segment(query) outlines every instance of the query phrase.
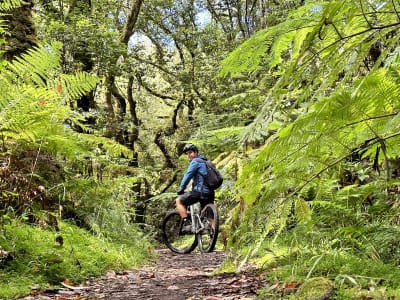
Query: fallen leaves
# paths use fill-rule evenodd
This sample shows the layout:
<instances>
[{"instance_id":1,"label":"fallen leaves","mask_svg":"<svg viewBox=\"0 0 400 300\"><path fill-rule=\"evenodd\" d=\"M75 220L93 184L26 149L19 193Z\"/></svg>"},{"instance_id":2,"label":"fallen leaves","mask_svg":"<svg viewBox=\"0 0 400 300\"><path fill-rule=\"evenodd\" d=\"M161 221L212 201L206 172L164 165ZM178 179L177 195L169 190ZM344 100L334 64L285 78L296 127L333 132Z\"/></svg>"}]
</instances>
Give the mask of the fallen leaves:
<instances>
[{"instance_id":1,"label":"fallen leaves","mask_svg":"<svg viewBox=\"0 0 400 300\"><path fill-rule=\"evenodd\" d=\"M199 253L195 252L187 255L176 255L168 250L159 250L159 259L155 264L143 267L139 270L135 270L120 272L110 271L102 278L88 280L84 286L77 285L73 282L65 280L61 283L62 287L56 293L43 293L23 299L51 299L64 300L107 299L142 299L209 300L254 299L257 291L265 284L264 275L250 271L240 274L231 273L212 276L213 271L221 265L225 257L225 253L221 251L210 253Z\"/></svg>"}]
</instances>

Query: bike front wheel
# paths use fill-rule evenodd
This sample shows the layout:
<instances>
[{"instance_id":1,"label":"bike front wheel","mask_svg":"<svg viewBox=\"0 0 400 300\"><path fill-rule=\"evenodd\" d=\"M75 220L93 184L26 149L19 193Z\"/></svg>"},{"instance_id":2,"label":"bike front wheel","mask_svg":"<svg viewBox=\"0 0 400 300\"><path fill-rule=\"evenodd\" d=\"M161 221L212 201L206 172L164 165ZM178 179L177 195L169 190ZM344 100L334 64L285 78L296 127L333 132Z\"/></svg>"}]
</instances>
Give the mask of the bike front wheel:
<instances>
[{"instance_id":1,"label":"bike front wheel","mask_svg":"<svg viewBox=\"0 0 400 300\"><path fill-rule=\"evenodd\" d=\"M197 244L197 240L194 233L182 233L182 220L180 216L177 212L171 212L166 215L163 221L162 225L162 229L163 239L166 246L171 250L176 253L182 254L186 254L192 252L196 248Z\"/></svg>"},{"instance_id":2,"label":"bike front wheel","mask_svg":"<svg viewBox=\"0 0 400 300\"><path fill-rule=\"evenodd\" d=\"M207 204L201 212L200 217L201 222L203 226L196 235L199 246L201 252L210 252L214 250L217 241L219 228L219 217L217 209L214 204Z\"/></svg>"}]
</instances>

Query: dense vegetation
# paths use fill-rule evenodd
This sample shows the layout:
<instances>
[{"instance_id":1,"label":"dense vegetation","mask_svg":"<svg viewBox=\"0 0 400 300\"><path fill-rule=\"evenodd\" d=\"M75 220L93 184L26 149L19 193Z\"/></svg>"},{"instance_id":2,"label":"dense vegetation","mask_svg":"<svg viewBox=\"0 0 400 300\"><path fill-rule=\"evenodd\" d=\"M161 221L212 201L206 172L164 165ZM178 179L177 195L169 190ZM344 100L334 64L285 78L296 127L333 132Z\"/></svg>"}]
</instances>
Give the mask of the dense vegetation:
<instances>
[{"instance_id":1,"label":"dense vegetation","mask_svg":"<svg viewBox=\"0 0 400 300\"><path fill-rule=\"evenodd\" d=\"M400 96L399 47L400 5L395 1L193 1L106 1L8 1L1 3L0 130L0 198L0 282L9 284L0 291L1 296L8 297L27 292L32 284L56 284L63 280L79 281L86 277L100 274L111 268L129 268L152 256L151 245L158 242L158 225L166 210L173 207L174 192L187 162L179 154L183 144L194 141L218 165L225 175L224 185L218 192L218 203L224 224L220 242L231 254L223 268L238 271L250 260L266 271L270 283L260 294L265 297L311 298L326 292L337 299L386 299L400 297L399 142L399 102ZM285 294L285 288L300 286L297 295Z\"/></svg>"}]
</instances>

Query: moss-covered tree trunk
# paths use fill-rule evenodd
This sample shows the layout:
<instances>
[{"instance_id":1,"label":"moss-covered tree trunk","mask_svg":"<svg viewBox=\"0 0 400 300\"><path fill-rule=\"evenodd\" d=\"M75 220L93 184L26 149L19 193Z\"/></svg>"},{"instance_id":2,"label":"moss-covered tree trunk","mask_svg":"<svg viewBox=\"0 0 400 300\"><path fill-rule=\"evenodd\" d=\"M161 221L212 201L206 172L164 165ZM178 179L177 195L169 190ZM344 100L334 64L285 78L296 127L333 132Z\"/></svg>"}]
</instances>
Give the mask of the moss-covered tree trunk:
<instances>
[{"instance_id":1,"label":"moss-covered tree trunk","mask_svg":"<svg viewBox=\"0 0 400 300\"><path fill-rule=\"evenodd\" d=\"M118 142L129 147L133 150L135 149L134 143L138 140L139 134L138 127L139 121L136 112L136 104L132 96L133 77L129 79L127 90L128 99L120 93L116 85L116 75L114 70L109 70L105 80L106 82L106 102L110 123L115 123L116 125L109 135L114 137ZM141 0L135 0L132 5L129 15L122 32L121 33L121 38L120 43L127 47L130 37L133 35L143 1ZM127 106L127 102L131 105L129 109L132 126L132 131L119 128L118 124L121 124L126 118ZM117 100L118 111L114 112L113 99ZM134 165L137 166L137 154L134 152Z\"/></svg>"},{"instance_id":2,"label":"moss-covered tree trunk","mask_svg":"<svg viewBox=\"0 0 400 300\"><path fill-rule=\"evenodd\" d=\"M88 49L87 44L84 35L79 42L79 47L75 48L72 54L74 58L74 60L80 63L82 71L89 72L93 71L94 63L92 57L92 55ZM91 0L74 0L71 4L68 12L66 18L68 19L70 14L76 13L79 14L91 14L92 6ZM93 90L78 98L77 103L77 107L82 110L87 112L91 109L95 109L95 93ZM94 124L95 120L86 118L85 122L90 125L90 124Z\"/></svg>"},{"instance_id":3,"label":"moss-covered tree trunk","mask_svg":"<svg viewBox=\"0 0 400 300\"><path fill-rule=\"evenodd\" d=\"M6 40L4 50L3 57L8 60L12 60L17 57L24 53L31 48L37 45L37 40L36 29L33 21L32 14L32 9L34 5L33 0L26 0L23 5L10 11L6 12L2 18L4 21L6 28L7 34L2 37Z\"/></svg>"}]
</instances>

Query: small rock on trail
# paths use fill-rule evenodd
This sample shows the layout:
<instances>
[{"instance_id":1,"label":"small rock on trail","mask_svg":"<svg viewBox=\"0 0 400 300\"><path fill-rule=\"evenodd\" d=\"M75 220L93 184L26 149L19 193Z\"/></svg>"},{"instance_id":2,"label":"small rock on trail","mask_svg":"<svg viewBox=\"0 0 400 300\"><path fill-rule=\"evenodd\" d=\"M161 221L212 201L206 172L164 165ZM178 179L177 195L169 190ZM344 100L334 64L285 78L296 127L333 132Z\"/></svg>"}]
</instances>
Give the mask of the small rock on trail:
<instances>
[{"instance_id":1,"label":"small rock on trail","mask_svg":"<svg viewBox=\"0 0 400 300\"><path fill-rule=\"evenodd\" d=\"M221 265L225 257L225 251L215 251L211 253L205 253L195 252L183 255L176 254L166 249L158 249L158 261L151 265L145 266L140 269L116 273L111 271L105 276L99 279L88 280L85 287L74 287L66 285L62 288L55 291L50 291L22 298L26 300L35 299L47 300L52 299L56 300L101 299L121 299L172 300L205 300L256 299L256 291L265 284L264 275L249 271L239 274L226 274L211 276L212 272Z\"/></svg>"}]
</instances>

